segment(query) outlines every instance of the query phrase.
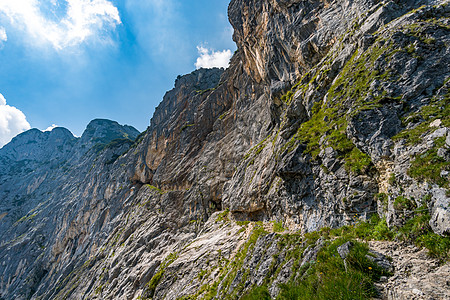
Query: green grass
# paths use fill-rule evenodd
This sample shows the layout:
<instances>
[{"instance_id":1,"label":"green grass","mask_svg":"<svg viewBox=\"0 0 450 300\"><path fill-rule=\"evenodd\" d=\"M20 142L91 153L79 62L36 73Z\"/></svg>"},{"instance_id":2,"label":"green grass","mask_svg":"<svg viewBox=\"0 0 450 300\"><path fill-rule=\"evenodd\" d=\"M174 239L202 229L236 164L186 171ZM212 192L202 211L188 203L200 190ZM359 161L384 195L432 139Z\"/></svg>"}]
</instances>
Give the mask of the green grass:
<instances>
[{"instance_id":1,"label":"green grass","mask_svg":"<svg viewBox=\"0 0 450 300\"><path fill-rule=\"evenodd\" d=\"M184 124L181 128L181 131L183 131L187 129L188 128L195 126L195 124L191 124L187 123L188 124Z\"/></svg>"},{"instance_id":2,"label":"green grass","mask_svg":"<svg viewBox=\"0 0 450 300\"><path fill-rule=\"evenodd\" d=\"M332 277L327 275L326 279L316 275L311 275L305 280L295 284L293 283L281 285L281 290L277 300L299 300L303 299L307 300L314 299L370 299L372 294L372 289L366 287L371 284L359 273L346 273L344 270L341 275Z\"/></svg>"},{"instance_id":3,"label":"green grass","mask_svg":"<svg viewBox=\"0 0 450 300\"><path fill-rule=\"evenodd\" d=\"M24 216L18 220L15 224L16 225L21 222L24 222L29 220L33 220L37 215L37 213L33 213L35 214L32 214L28 216Z\"/></svg>"},{"instance_id":4,"label":"green grass","mask_svg":"<svg viewBox=\"0 0 450 300\"><path fill-rule=\"evenodd\" d=\"M220 120L223 120L228 114L230 112L227 111L225 112L217 118Z\"/></svg>"},{"instance_id":5,"label":"green grass","mask_svg":"<svg viewBox=\"0 0 450 300\"><path fill-rule=\"evenodd\" d=\"M429 250L429 254L433 257L439 258L439 259L448 261L450 257L450 237L443 237L436 234L432 232L427 233L419 236L416 240L416 245L423 247Z\"/></svg>"},{"instance_id":6,"label":"green grass","mask_svg":"<svg viewBox=\"0 0 450 300\"><path fill-rule=\"evenodd\" d=\"M155 186L148 184L147 185L150 189L159 193L160 194L164 194L164 192L160 189Z\"/></svg>"},{"instance_id":7,"label":"green grass","mask_svg":"<svg viewBox=\"0 0 450 300\"><path fill-rule=\"evenodd\" d=\"M390 70L384 70L383 73L375 69L375 62L380 59L386 60L393 50L388 42L383 45L380 41L363 53L355 52L351 59L347 62L339 76L328 90L328 103L318 102L314 103L312 110L313 115L309 121L302 123L296 134L281 150L294 150L296 143L303 143L307 145L306 152L311 154L313 159L317 158L321 150L327 147L332 147L345 162L346 169L353 173L360 174L367 173L372 167L371 159L367 154L360 151L348 138L346 132L348 124L348 118L357 117L360 111L373 109L380 106L384 103L395 102L399 101L399 96L386 95L386 91L377 97L370 93L370 84L376 79L382 81L392 81Z\"/></svg>"},{"instance_id":8,"label":"green grass","mask_svg":"<svg viewBox=\"0 0 450 300\"><path fill-rule=\"evenodd\" d=\"M143 294L142 299L152 299L152 296L153 297L157 287L160 282L166 271L166 268L171 264L178 258L178 254L176 253L170 253L161 264L159 268L158 272L155 273L150 280L146 285L146 288Z\"/></svg>"},{"instance_id":9,"label":"green grass","mask_svg":"<svg viewBox=\"0 0 450 300\"><path fill-rule=\"evenodd\" d=\"M330 231L330 236L342 236L350 239L351 238L367 240L393 240L394 238L413 243L420 248L426 248L429 252L430 256L438 259L443 262L450 260L450 236L441 237L433 232L429 224L430 216L426 206L416 208L415 204L411 206L412 201L403 197L399 198L398 205L406 205L407 208L416 210L414 214L408 214L405 218L405 225L398 227L388 228L386 220L381 218L377 215L373 215L369 222L361 222L355 225L345 226Z\"/></svg>"},{"instance_id":10,"label":"green grass","mask_svg":"<svg viewBox=\"0 0 450 300\"><path fill-rule=\"evenodd\" d=\"M388 180L388 183L392 186L396 184L396 177L395 173L391 173Z\"/></svg>"},{"instance_id":11,"label":"green grass","mask_svg":"<svg viewBox=\"0 0 450 300\"><path fill-rule=\"evenodd\" d=\"M422 142L424 136L430 134L435 131L438 127L430 127L431 123L436 120L441 120L441 126L450 127L450 93L443 95L434 97L429 105L421 107L419 111L407 115L403 121L405 127L411 123L417 125L410 129L404 130L392 138L396 140L404 139L408 145L415 145ZM450 171L450 163L443 158L437 155L439 148L444 147L445 143L445 137L434 139L434 146L425 152L417 154L412 158L411 165L408 171L408 175L420 181L425 181L450 190L450 185L448 179L440 175L443 170ZM449 79L447 77L446 83Z\"/></svg>"},{"instance_id":12,"label":"green grass","mask_svg":"<svg viewBox=\"0 0 450 300\"><path fill-rule=\"evenodd\" d=\"M380 204L379 205L381 204L381 207L385 210L389 209L388 208L388 199L389 199L387 194L383 193L379 193L375 195L375 197L376 201Z\"/></svg>"},{"instance_id":13,"label":"green grass","mask_svg":"<svg viewBox=\"0 0 450 300\"><path fill-rule=\"evenodd\" d=\"M285 229L282 224L282 222L273 222L273 226L272 228L273 232L276 232L277 233L285 231Z\"/></svg>"},{"instance_id":14,"label":"green grass","mask_svg":"<svg viewBox=\"0 0 450 300\"><path fill-rule=\"evenodd\" d=\"M247 241L241 246L232 260L221 259L218 266L219 270L218 278L213 283L202 285L196 294L183 296L181 299L187 300L188 299L203 299L209 300L214 298L219 299L238 299L239 296L243 294L244 287L241 283L232 293L228 293L231 284L237 275L238 271L242 269L245 259L252 251L259 237L263 235L267 234L262 225L263 224L257 222L253 224L253 229ZM221 289L218 296L218 287L220 283ZM249 297L252 297L250 294ZM252 299L254 298L247 298Z\"/></svg>"},{"instance_id":15,"label":"green grass","mask_svg":"<svg viewBox=\"0 0 450 300\"><path fill-rule=\"evenodd\" d=\"M202 286L200 292L185 299L238 299L240 294L244 294L240 299L270 299L268 288L281 270L284 263L294 260L292 270L294 274L287 284L281 286L281 291L278 299L369 299L375 296L374 282L386 273L367 259L368 247L363 241L372 240L403 240L428 249L430 255L444 262L449 260L450 238L437 235L433 233L428 223L430 219L428 211L421 211L413 200L403 197L399 197L394 200L394 207L398 210L418 210L404 216L403 226L388 228L386 220L374 215L368 222L361 222L335 229L326 228L303 235L295 234L277 235L279 253L285 253L281 265L275 262L278 256L274 254L269 273L261 286L255 286L245 293L244 283L248 271L242 269L259 237L265 233L261 225L256 225L249 239L238 251L235 257L220 269L218 278L214 283ZM338 157L344 161L347 171L357 174L367 174L373 167L369 155L359 150L347 136L346 131L351 118L358 118L359 112L380 107L387 103L399 103L402 96L385 92L376 96L371 94L370 85L375 80L387 82L396 80L394 73L390 70L376 70L377 60L388 62L395 53L401 51L412 57L416 56L414 48L397 49L387 40L378 39L367 51L353 55L331 86L325 86L328 91L327 101L313 103L311 120L301 124L294 136L277 152L292 151L301 143L306 145L306 153L317 159L320 151L327 147L331 147L338 153ZM420 142L422 136L436 130L428 125L439 117L445 126L449 126L448 96L444 102L440 99L434 99L429 106L424 107L411 118L402 119L405 126L410 122L423 122L418 126L402 132L394 139L405 138L408 145ZM437 149L413 158L410 176L426 181L442 185L441 179L436 175L443 167L437 157ZM280 98L285 104L289 105L295 93L300 90L304 92L323 76L326 72L316 68L302 78L299 83ZM300 263L305 249L315 244L322 237L325 241L325 247L319 252L317 260L300 269ZM351 241L355 244L347 260L348 273L343 262L337 252L337 247L347 241ZM255 158L264 148L266 139L250 150L243 158L247 166L254 163ZM228 293L231 284L240 270L242 280L232 293ZM388 194L377 194L377 199L386 210L389 201ZM228 221L228 212L223 212L216 221ZM283 229L281 224L273 223L273 232L279 232ZM388 179L391 185L398 184L394 174ZM280 132L271 138L274 146ZM430 39L424 42L434 43ZM221 288L217 295L219 283ZM247 222L239 225L247 226Z\"/></svg>"},{"instance_id":16,"label":"green grass","mask_svg":"<svg viewBox=\"0 0 450 300\"><path fill-rule=\"evenodd\" d=\"M245 244L240 248L234 259L230 264L231 270L227 275L222 283L225 288L229 288L230 285L236 276L238 270L240 270L244 263L245 258L246 258L248 253L253 249L259 237L264 234L267 234L263 227L258 224L255 224L252 232L249 238Z\"/></svg>"},{"instance_id":17,"label":"green grass","mask_svg":"<svg viewBox=\"0 0 450 300\"><path fill-rule=\"evenodd\" d=\"M368 222L360 222L354 225L348 225L333 229L330 230L330 236L339 237L345 237L349 239L377 240L390 240L394 237L394 233L389 228L386 223L385 219L381 219L377 214L374 214Z\"/></svg>"},{"instance_id":18,"label":"green grass","mask_svg":"<svg viewBox=\"0 0 450 300\"><path fill-rule=\"evenodd\" d=\"M243 161L246 161L248 158L253 157L253 159L251 162L252 165L254 161L254 158L262 152L267 145L267 140L272 136L270 135L269 135L255 146L250 149L243 158ZM248 164L250 164L249 162Z\"/></svg>"},{"instance_id":19,"label":"green grass","mask_svg":"<svg viewBox=\"0 0 450 300\"><path fill-rule=\"evenodd\" d=\"M317 260L312 262L304 268L295 270L301 275L299 281L292 278L288 283L280 285L280 293L277 298L278 300L297 299L368 299L376 295L376 291L373 284L377 280L384 275L390 275L365 256L368 254L369 249L367 245L356 241L352 241L354 245L351 250L347 258L347 271L344 262L337 252L338 247L350 239L344 238L339 238L333 241L328 240L325 246L318 253ZM271 299L268 292L267 286L256 286L240 299L250 300L255 299ZM311 241L316 239L317 235L321 235L327 232L326 231L310 235Z\"/></svg>"},{"instance_id":20,"label":"green grass","mask_svg":"<svg viewBox=\"0 0 450 300\"><path fill-rule=\"evenodd\" d=\"M416 240L420 237L428 234L432 231L429 223L430 219L430 215L425 211L421 211L427 207L425 206L421 206L415 216L407 221L405 225L399 228L400 238L407 240Z\"/></svg>"},{"instance_id":21,"label":"green grass","mask_svg":"<svg viewBox=\"0 0 450 300\"><path fill-rule=\"evenodd\" d=\"M417 208L417 206L413 200L402 196L398 196L394 201L393 205L395 210L413 210Z\"/></svg>"},{"instance_id":22,"label":"green grass","mask_svg":"<svg viewBox=\"0 0 450 300\"><path fill-rule=\"evenodd\" d=\"M271 300L270 294L269 294L267 286L257 286L249 291L247 294L240 298L242 300Z\"/></svg>"},{"instance_id":23,"label":"green grass","mask_svg":"<svg viewBox=\"0 0 450 300\"><path fill-rule=\"evenodd\" d=\"M380 219L379 222L375 223L373 227L373 231L370 225L367 229L369 230L368 235L371 239L378 240L390 240L394 237L395 233L389 228L385 219Z\"/></svg>"},{"instance_id":24,"label":"green grass","mask_svg":"<svg viewBox=\"0 0 450 300\"><path fill-rule=\"evenodd\" d=\"M290 103L293 97L294 93L292 90L289 90L287 93L281 96L280 100L285 103L288 104Z\"/></svg>"},{"instance_id":25,"label":"green grass","mask_svg":"<svg viewBox=\"0 0 450 300\"><path fill-rule=\"evenodd\" d=\"M334 229L323 228L319 231L308 233L302 236L289 234L279 236L278 250L288 249L284 260L289 261L293 258L297 258L292 269L293 274L288 282L280 285L280 292L276 300L315 299L319 300L332 299L369 299L378 296L374 285L382 276L388 276L392 275L377 265L366 256L370 256L368 245L361 241L368 240L390 240L397 239L412 242L419 247L423 247L429 250L429 255L439 259L444 262L449 260L450 246L450 237L442 237L432 232L429 222L430 217L426 207L422 205L416 212L402 227L388 228L385 220L375 215L367 222L360 222L356 224ZM267 277L262 286L255 286L241 298L246 300L259 299L271 299L267 288L278 274L271 266L272 273L271 278ZM311 262L299 269L299 261L301 261L303 251L310 245L315 245L319 238L324 238L325 246L320 250L315 261ZM337 251L337 247L350 240L354 245L346 259L347 268ZM410 205L410 200L401 199L402 205Z\"/></svg>"},{"instance_id":26,"label":"green grass","mask_svg":"<svg viewBox=\"0 0 450 300\"><path fill-rule=\"evenodd\" d=\"M155 290L161 279L164 274L165 270L164 268L161 268L151 279L147 284L147 289L150 298L153 297Z\"/></svg>"},{"instance_id":27,"label":"green grass","mask_svg":"<svg viewBox=\"0 0 450 300\"><path fill-rule=\"evenodd\" d=\"M367 172L371 167L372 166L372 162L369 156L361 151L355 147L350 153L347 157L345 165L347 169L348 170L356 174L363 174Z\"/></svg>"},{"instance_id":28,"label":"green grass","mask_svg":"<svg viewBox=\"0 0 450 300\"><path fill-rule=\"evenodd\" d=\"M388 63L394 53L401 51L410 56L414 56L414 48L398 49L388 40L379 38L367 51L363 52L356 51L344 67L339 75L328 89L327 103L315 102L312 108L312 116L310 120L302 124L295 135L281 150L293 150L298 143L303 143L307 145L306 152L311 154L312 158L316 159L321 150L327 147L331 147L337 151L340 157L344 159L347 170L357 174L367 173L372 167L370 157L356 148L346 135L349 118L357 118L359 112L380 107L387 103L397 103L401 101L401 96L383 91L379 94L372 93L370 86L373 81L390 82L395 81L399 75L392 71L376 68L377 62L384 61ZM398 134L394 139L406 138L408 143L418 143L423 135L437 129L428 127L433 120L441 119L444 126L450 127L450 116L449 95L432 99L431 104L422 108L404 120L405 128L408 123L423 120L422 124L411 129L405 130ZM417 160L416 172L411 174L419 174L423 177L431 178L434 183L443 184L443 179L438 178L437 172L438 166L431 167L437 161L435 153L429 153L432 163L425 168L420 168L421 161ZM297 85L295 91L300 89L307 90L309 85L319 73L317 67L314 74L305 75ZM433 43L431 39L419 39L423 43ZM308 83L309 77L313 77ZM416 26L418 30L421 26Z\"/></svg>"},{"instance_id":29,"label":"green grass","mask_svg":"<svg viewBox=\"0 0 450 300\"><path fill-rule=\"evenodd\" d=\"M366 256L370 255L368 245L363 241L374 240L400 240L409 242L429 250L430 256L438 258L442 262L449 261L450 237L442 237L433 233L429 225L430 216L425 206L414 208L416 213L405 216L404 226L389 228L385 220L375 214L366 222L358 222L354 224L333 229L327 228L304 234L276 234L278 252L273 257L267 274L260 286L255 285L248 291L245 287L249 273L245 267L247 262L253 254L256 243L260 237L267 234L261 222L240 222L241 226L254 226L248 239L238 250L235 256L229 260L225 259L217 265L218 271L215 281L202 285L196 294L185 296L181 299L242 299L246 300L259 299L271 299L268 289L272 284L287 262L293 262L291 269L292 274L287 283L280 286L280 293L276 300L293 299L369 299L377 296L374 284L382 276L391 276ZM299 267L306 249L311 246L315 247L319 239L323 240L324 245L317 255L317 259ZM347 267L337 251L337 247L350 240L354 244L346 260ZM413 200L402 197L398 199L397 204L402 207L412 208ZM212 273L203 271L197 276L197 280L202 280ZM231 291L230 286L236 279L239 273L240 279ZM273 222L273 226L282 229L281 223ZM160 278L156 277L154 282L159 282ZM283 259L279 261L279 255L283 255ZM229 214L221 213L224 217ZM386 194L379 197L385 198ZM359 220L356 215L355 221Z\"/></svg>"},{"instance_id":30,"label":"green grass","mask_svg":"<svg viewBox=\"0 0 450 300\"><path fill-rule=\"evenodd\" d=\"M445 188L449 189L450 187L448 178L443 177L440 175L442 170L450 171L450 163L443 158L437 155L438 150L445 142L445 137L436 140L434 145L436 146L422 154L417 154L412 161L410 169L408 171L408 175L420 181L427 181L438 185Z\"/></svg>"},{"instance_id":31,"label":"green grass","mask_svg":"<svg viewBox=\"0 0 450 300\"><path fill-rule=\"evenodd\" d=\"M228 216L229 216L230 210L227 208L226 210L218 214L218 215L215 221L216 223L221 222L229 222L230 220Z\"/></svg>"},{"instance_id":32,"label":"green grass","mask_svg":"<svg viewBox=\"0 0 450 300\"><path fill-rule=\"evenodd\" d=\"M435 131L438 127L430 127L430 124L439 118L442 122L443 126L450 127L450 96L448 93L441 97L434 97L431 101L429 105L423 106L417 111L409 114L403 118L402 122L405 127L411 124L419 124L410 129L405 129L392 138L395 140L405 139L408 145L414 145L422 142L422 137Z\"/></svg>"}]
</instances>

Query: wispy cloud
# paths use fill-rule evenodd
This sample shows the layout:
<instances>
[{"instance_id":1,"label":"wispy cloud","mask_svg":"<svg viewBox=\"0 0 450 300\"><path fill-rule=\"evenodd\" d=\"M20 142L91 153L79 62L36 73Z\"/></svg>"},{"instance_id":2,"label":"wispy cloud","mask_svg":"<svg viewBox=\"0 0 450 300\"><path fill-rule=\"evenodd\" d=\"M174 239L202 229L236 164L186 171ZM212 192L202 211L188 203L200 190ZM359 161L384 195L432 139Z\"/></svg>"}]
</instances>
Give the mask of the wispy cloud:
<instances>
[{"instance_id":1,"label":"wispy cloud","mask_svg":"<svg viewBox=\"0 0 450 300\"><path fill-rule=\"evenodd\" d=\"M2 94L0 94L0 147L1 147L10 141L13 137L22 132L31 128L30 124L27 121L25 116L22 111L14 107L7 105L6 100Z\"/></svg>"},{"instance_id":2,"label":"wispy cloud","mask_svg":"<svg viewBox=\"0 0 450 300\"><path fill-rule=\"evenodd\" d=\"M0 27L0 43L8 41L7 40L7 36L6 31L4 27Z\"/></svg>"},{"instance_id":3,"label":"wispy cloud","mask_svg":"<svg viewBox=\"0 0 450 300\"><path fill-rule=\"evenodd\" d=\"M232 56L231 50L216 51L200 46L197 47L200 56L197 59L195 66L197 69L202 68L208 68L219 67L226 68L229 66L229 62Z\"/></svg>"},{"instance_id":4,"label":"wispy cloud","mask_svg":"<svg viewBox=\"0 0 450 300\"><path fill-rule=\"evenodd\" d=\"M57 50L72 46L76 46L90 38L97 35L102 34L109 29L114 29L116 25L122 23L117 9L109 0L47 0L43 1L35 0L0 0L0 16L6 17L12 27L25 31L31 37L34 42L43 43L49 43Z\"/></svg>"},{"instance_id":5,"label":"wispy cloud","mask_svg":"<svg viewBox=\"0 0 450 300\"><path fill-rule=\"evenodd\" d=\"M137 36L137 40L141 47L151 56L161 58L168 60L173 57L179 58L180 54L186 51L186 46L187 42L184 30L186 29L185 21L179 10L180 5L178 0L154 0L150 1L134 0L126 0L126 9L131 16L130 20Z\"/></svg>"},{"instance_id":6,"label":"wispy cloud","mask_svg":"<svg viewBox=\"0 0 450 300\"><path fill-rule=\"evenodd\" d=\"M59 127L55 124L53 124L44 130L42 131L46 132L49 132L53 130L53 129Z\"/></svg>"}]
</instances>

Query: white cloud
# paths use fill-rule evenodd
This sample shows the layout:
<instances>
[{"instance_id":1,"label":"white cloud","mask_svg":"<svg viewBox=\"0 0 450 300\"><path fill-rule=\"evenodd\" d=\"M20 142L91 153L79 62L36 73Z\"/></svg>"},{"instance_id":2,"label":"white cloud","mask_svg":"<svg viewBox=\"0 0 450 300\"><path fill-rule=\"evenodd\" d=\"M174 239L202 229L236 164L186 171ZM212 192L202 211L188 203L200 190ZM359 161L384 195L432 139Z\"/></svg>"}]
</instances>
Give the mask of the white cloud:
<instances>
[{"instance_id":1,"label":"white cloud","mask_svg":"<svg viewBox=\"0 0 450 300\"><path fill-rule=\"evenodd\" d=\"M51 131L55 128L60 126L57 126L59 125L53 124L52 125L48 127L48 128L44 130L44 132Z\"/></svg>"},{"instance_id":2,"label":"white cloud","mask_svg":"<svg viewBox=\"0 0 450 300\"><path fill-rule=\"evenodd\" d=\"M225 68L229 66L229 62L232 56L231 50L216 51L200 46L197 47L200 56L197 59L195 66L197 69L202 68L206 68L221 67Z\"/></svg>"},{"instance_id":3,"label":"white cloud","mask_svg":"<svg viewBox=\"0 0 450 300\"><path fill-rule=\"evenodd\" d=\"M4 97L0 92L0 147L8 143L13 137L22 132L31 128L30 124L27 121L25 116L22 111L14 107L7 105Z\"/></svg>"},{"instance_id":4,"label":"white cloud","mask_svg":"<svg viewBox=\"0 0 450 300\"><path fill-rule=\"evenodd\" d=\"M88 39L101 33L107 28L115 28L116 25L121 23L118 10L109 0L20 0L0 0L0 14L7 17L13 27L22 29L30 35L35 42L43 43L50 43L54 48L59 50L68 47L78 45ZM52 15L58 18L51 18Z\"/></svg>"},{"instance_id":5,"label":"white cloud","mask_svg":"<svg viewBox=\"0 0 450 300\"><path fill-rule=\"evenodd\" d=\"M7 36L6 31L4 27L0 27L0 45L2 42L6 42L7 40Z\"/></svg>"}]
</instances>

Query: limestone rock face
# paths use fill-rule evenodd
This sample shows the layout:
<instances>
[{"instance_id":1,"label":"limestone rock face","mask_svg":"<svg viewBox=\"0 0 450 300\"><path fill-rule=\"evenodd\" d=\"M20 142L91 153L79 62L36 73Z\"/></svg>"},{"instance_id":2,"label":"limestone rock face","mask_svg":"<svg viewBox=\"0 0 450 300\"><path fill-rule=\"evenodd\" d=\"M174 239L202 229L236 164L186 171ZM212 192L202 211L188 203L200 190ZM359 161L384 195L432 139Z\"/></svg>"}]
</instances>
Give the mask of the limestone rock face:
<instances>
[{"instance_id":1,"label":"limestone rock face","mask_svg":"<svg viewBox=\"0 0 450 300\"><path fill-rule=\"evenodd\" d=\"M96 187L92 186L97 181L86 178L95 168L96 162L107 164L113 157L117 157L130 147L139 132L130 126L122 126L115 122L107 120L94 120L88 126L81 139L74 137L70 131L64 128L55 128L49 132L42 132L36 129L32 129L17 136L0 150L0 162L1 166L0 181L1 208L0 219L0 243L2 276L1 287L3 295L8 289L7 299L29 298L38 286L41 278L48 273L49 268L44 262L50 262L43 257L46 249L54 260L68 244L78 246L78 236L83 230L76 225L81 223L71 219L69 215L80 217L75 207L82 205L83 197L96 197L99 181ZM85 217L98 218L97 223L106 215L104 211L102 217L95 213L95 207L84 211ZM101 158L97 156L99 149L103 149ZM67 265L60 265L59 268L64 269ZM73 228L68 228L71 223ZM62 227L66 228L61 232Z\"/></svg>"},{"instance_id":2,"label":"limestone rock face","mask_svg":"<svg viewBox=\"0 0 450 300\"><path fill-rule=\"evenodd\" d=\"M227 69L201 69L177 78L174 88L165 95L144 133L108 120L93 120L79 139L65 129L57 128L50 132L31 130L18 136L0 150L0 299L177 299L239 297L255 285L270 282L267 289L273 298L280 292L279 285L298 275L292 268L309 265L326 243L322 238L309 245L299 238L288 241L271 228L280 223L286 232L311 232L326 226L339 227L380 214L391 227L403 224L406 216L419 209L429 209L432 231L443 236L449 234L449 145L450 7L447 1L418 0L398 1L359 0L349 1L301 0L231 0L228 13L238 48ZM392 279L385 288L388 299L398 297L404 283ZM292 251L296 247L303 248L302 257L294 257ZM432 289L429 296L441 294ZM435 275L421 274L428 280Z\"/></svg>"},{"instance_id":3,"label":"limestone rock face","mask_svg":"<svg viewBox=\"0 0 450 300\"><path fill-rule=\"evenodd\" d=\"M134 140L139 133L136 129L131 126L125 125L123 126L114 121L103 119L95 119L88 124L80 139L80 144L86 148L90 148L94 145L99 144L106 144L116 139L127 139Z\"/></svg>"},{"instance_id":4,"label":"limestone rock face","mask_svg":"<svg viewBox=\"0 0 450 300\"><path fill-rule=\"evenodd\" d=\"M19 135L1 149L3 159L9 159L16 162L21 160L40 161L42 162L61 159L63 157L70 151L73 145L77 140L70 131L64 128L58 127L49 132L43 132L37 129L33 129L25 132Z\"/></svg>"}]
</instances>

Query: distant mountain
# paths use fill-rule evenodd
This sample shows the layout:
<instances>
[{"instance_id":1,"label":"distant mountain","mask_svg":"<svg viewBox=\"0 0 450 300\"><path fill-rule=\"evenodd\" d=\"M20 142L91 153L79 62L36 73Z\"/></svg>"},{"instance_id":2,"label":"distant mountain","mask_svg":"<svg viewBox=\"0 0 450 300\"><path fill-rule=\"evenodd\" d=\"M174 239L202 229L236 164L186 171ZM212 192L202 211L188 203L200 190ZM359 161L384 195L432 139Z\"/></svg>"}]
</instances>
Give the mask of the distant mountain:
<instances>
[{"instance_id":1,"label":"distant mountain","mask_svg":"<svg viewBox=\"0 0 450 300\"><path fill-rule=\"evenodd\" d=\"M117 156L129 148L139 134L137 130L130 126L123 126L114 121L97 119L90 122L81 138L77 138L67 129L58 127L48 132L43 132L37 129L32 129L18 135L9 143L0 149L0 191L2 219L0 225L0 236L5 233L12 224L47 199L64 180L69 180L68 174L78 166L81 160L88 156L86 152L96 153L111 145Z\"/></svg>"}]
</instances>

